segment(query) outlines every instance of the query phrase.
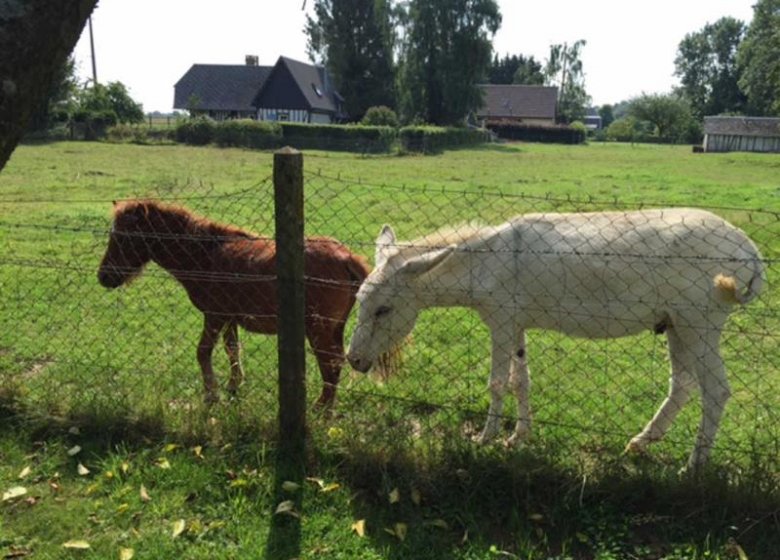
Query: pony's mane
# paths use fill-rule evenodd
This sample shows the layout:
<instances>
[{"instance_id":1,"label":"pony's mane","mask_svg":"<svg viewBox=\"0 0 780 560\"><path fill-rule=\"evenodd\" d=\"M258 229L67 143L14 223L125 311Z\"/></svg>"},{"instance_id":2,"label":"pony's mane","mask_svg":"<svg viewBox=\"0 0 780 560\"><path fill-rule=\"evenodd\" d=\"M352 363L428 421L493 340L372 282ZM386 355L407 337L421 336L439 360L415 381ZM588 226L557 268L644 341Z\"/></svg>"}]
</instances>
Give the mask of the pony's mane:
<instances>
[{"instance_id":1,"label":"pony's mane","mask_svg":"<svg viewBox=\"0 0 780 560\"><path fill-rule=\"evenodd\" d=\"M152 212L156 212L167 219L171 220L171 225L178 224L184 227L187 232L195 235L199 234L213 236L241 236L251 238L258 238L259 236L232 225L219 223L198 215L181 206L162 203L158 201L149 199L130 200L117 203L114 208L114 215L115 219L126 213L136 212L140 209L148 216Z\"/></svg>"}]
</instances>

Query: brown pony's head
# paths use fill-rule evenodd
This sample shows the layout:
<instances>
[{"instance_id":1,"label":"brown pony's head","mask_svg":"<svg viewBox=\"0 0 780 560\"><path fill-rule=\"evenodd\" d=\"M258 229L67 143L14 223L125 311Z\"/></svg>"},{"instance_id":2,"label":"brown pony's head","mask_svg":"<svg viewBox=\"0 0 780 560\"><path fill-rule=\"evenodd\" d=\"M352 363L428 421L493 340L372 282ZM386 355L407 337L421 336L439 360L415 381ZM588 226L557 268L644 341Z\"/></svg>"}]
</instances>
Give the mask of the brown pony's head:
<instances>
[{"instance_id":1,"label":"brown pony's head","mask_svg":"<svg viewBox=\"0 0 780 560\"><path fill-rule=\"evenodd\" d=\"M101 285L107 288L115 288L124 284L141 273L144 266L151 260L149 230L149 218L150 204L142 201L133 201L118 204L114 202L114 220L111 228L108 245L98 271L98 279Z\"/></svg>"}]
</instances>

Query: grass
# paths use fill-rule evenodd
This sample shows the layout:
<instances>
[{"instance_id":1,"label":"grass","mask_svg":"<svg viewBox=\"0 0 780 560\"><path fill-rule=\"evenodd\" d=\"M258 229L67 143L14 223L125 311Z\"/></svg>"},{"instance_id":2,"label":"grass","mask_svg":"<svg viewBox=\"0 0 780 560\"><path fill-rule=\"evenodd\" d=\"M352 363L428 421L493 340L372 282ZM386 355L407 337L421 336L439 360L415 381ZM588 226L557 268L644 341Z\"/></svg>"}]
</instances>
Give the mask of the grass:
<instances>
[{"instance_id":1,"label":"grass","mask_svg":"<svg viewBox=\"0 0 780 560\"><path fill-rule=\"evenodd\" d=\"M474 448L466 438L479 428L487 408L486 376L489 365L487 331L473 314L459 309L423 313L399 376L382 386L345 370L336 418L311 417L305 479L278 470L275 413L276 346L273 338L243 335L246 381L240 401L205 410L193 351L202 321L179 286L153 265L128 288L110 292L98 286L94 273L105 246L112 199L151 195L180 202L204 214L262 233L272 233L271 154L263 152L168 146L57 143L20 147L0 176L0 407L6 428L0 436L0 491L23 485L28 493L0 504L0 553L40 557L118 558L122 548L133 549L136 558L538 558L741 558L772 558L780 545L778 326L777 268L772 266L768 293L732 318L723 345L733 390L710 471L697 480L677 475L692 442L698 409L691 405L648 459L621 457L622 446L651 416L665 392L668 367L662 338L648 334L619 341L593 342L534 332L529 339L536 438L524 449ZM566 147L521 144L452 151L436 157L363 156L318 152L306 153L307 233L333 235L369 257L381 223L391 222L402 239L414 238L439 226L476 219L493 224L520 212L667 205L711 206L757 240L766 258L775 263L780 249L780 158L753 154L693 154L685 147L609 145ZM319 374L308 356L309 396L319 393ZM294 500L296 516L272 513L285 500ZM87 540L89 550L62 549L71 540ZM289 476L301 486L291 493L279 488ZM363 539L351 527L362 518L367 529ZM215 367L225 373L227 361L217 350ZM174 538L174 527L182 519L185 528ZM513 410L507 402L507 434Z\"/></svg>"}]
</instances>

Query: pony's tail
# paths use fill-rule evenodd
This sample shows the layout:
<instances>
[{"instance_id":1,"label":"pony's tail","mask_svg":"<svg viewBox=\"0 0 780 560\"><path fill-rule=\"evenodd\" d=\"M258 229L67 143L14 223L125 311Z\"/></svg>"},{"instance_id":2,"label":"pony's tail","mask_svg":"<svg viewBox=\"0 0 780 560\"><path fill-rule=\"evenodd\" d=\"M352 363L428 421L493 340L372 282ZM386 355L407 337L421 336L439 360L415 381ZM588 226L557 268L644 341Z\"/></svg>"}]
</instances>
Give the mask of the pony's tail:
<instances>
[{"instance_id":1,"label":"pony's tail","mask_svg":"<svg viewBox=\"0 0 780 560\"><path fill-rule=\"evenodd\" d=\"M758 296L763 286L766 274L761 260L758 256L753 259L754 274L753 275L744 291L740 291L735 277L719 274L715 276L714 281L715 296L720 302L735 305L744 305L748 303Z\"/></svg>"}]
</instances>

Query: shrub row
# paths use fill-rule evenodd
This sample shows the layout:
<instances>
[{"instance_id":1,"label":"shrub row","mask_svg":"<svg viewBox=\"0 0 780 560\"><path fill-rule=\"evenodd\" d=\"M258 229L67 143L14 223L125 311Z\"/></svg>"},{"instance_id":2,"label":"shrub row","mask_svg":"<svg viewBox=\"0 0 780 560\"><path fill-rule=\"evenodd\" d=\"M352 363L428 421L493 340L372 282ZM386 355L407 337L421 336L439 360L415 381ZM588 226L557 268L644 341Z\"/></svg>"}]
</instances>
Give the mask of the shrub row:
<instances>
[{"instance_id":1,"label":"shrub row","mask_svg":"<svg viewBox=\"0 0 780 560\"><path fill-rule=\"evenodd\" d=\"M490 141L490 134L486 130L465 128L422 126L408 126L400 129L399 134L402 149L409 152L438 153L446 149L479 145Z\"/></svg>"},{"instance_id":2,"label":"shrub row","mask_svg":"<svg viewBox=\"0 0 780 560\"><path fill-rule=\"evenodd\" d=\"M281 123L283 143L299 149L310 149L359 152L366 153L378 153L390 151L396 140L396 131L392 127L382 126L340 125L315 125L291 123Z\"/></svg>"},{"instance_id":3,"label":"shrub row","mask_svg":"<svg viewBox=\"0 0 780 560\"><path fill-rule=\"evenodd\" d=\"M157 144L174 142L176 140L175 133L175 129L171 127L160 126L119 124L107 129L106 134L107 140L111 142L124 142L140 144Z\"/></svg>"},{"instance_id":4,"label":"shrub row","mask_svg":"<svg viewBox=\"0 0 780 560\"><path fill-rule=\"evenodd\" d=\"M535 142L574 144L584 143L586 139L586 132L584 127L576 127L564 125L537 125L517 123L499 122L488 122L486 126L500 138L508 140L517 140Z\"/></svg>"},{"instance_id":5,"label":"shrub row","mask_svg":"<svg viewBox=\"0 0 780 560\"><path fill-rule=\"evenodd\" d=\"M489 141L488 131L461 128L419 127L406 127L399 130L389 126L337 125L317 125L294 123L267 122L250 120L235 120L220 122L199 118L180 122L175 129L175 139L179 142L194 145L203 145L214 143L222 146L272 149L287 145L303 150L317 150L348 151L366 153L377 153L390 152L399 139L403 150L412 152L435 153L447 148L477 145Z\"/></svg>"}]
</instances>

